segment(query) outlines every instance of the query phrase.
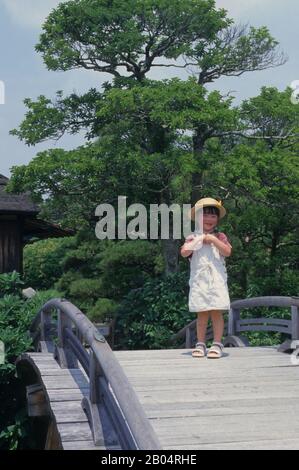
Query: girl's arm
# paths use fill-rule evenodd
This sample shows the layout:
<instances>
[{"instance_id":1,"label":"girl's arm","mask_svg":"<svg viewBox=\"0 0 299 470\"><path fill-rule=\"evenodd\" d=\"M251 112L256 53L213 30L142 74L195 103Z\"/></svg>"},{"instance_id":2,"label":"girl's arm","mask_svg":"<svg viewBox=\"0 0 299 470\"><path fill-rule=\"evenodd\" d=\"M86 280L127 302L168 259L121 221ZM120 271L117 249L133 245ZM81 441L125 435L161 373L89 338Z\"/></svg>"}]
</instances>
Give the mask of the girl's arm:
<instances>
[{"instance_id":1,"label":"girl's arm","mask_svg":"<svg viewBox=\"0 0 299 470\"><path fill-rule=\"evenodd\" d=\"M189 235L186 239L184 244L181 248L181 256L186 257L190 256L193 252L193 250L188 249L188 245L190 241L194 240L195 237L193 235Z\"/></svg>"},{"instance_id":2,"label":"girl's arm","mask_svg":"<svg viewBox=\"0 0 299 470\"><path fill-rule=\"evenodd\" d=\"M224 233L219 233L219 238L213 235L209 234L205 235L204 243L213 243L218 249L221 255L227 257L231 256L232 251L232 247Z\"/></svg>"}]
</instances>

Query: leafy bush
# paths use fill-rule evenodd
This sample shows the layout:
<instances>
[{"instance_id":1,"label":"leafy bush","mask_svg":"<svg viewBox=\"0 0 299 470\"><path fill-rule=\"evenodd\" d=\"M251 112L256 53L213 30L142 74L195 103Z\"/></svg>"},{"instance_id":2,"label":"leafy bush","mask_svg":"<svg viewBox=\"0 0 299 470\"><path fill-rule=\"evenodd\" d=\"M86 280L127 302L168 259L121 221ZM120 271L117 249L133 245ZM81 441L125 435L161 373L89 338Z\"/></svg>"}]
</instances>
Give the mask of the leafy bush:
<instances>
[{"instance_id":1,"label":"leafy bush","mask_svg":"<svg viewBox=\"0 0 299 470\"><path fill-rule=\"evenodd\" d=\"M195 318L195 314L188 311L187 298L188 300L188 278L185 273L179 273L168 276L166 279L152 279L147 281L142 288L132 290L127 294L117 310L116 339L116 347L123 349L158 349L166 347L169 348L171 335L176 333L188 323Z\"/></svg>"},{"instance_id":2,"label":"leafy bush","mask_svg":"<svg viewBox=\"0 0 299 470\"><path fill-rule=\"evenodd\" d=\"M96 299L100 296L102 285L101 279L79 279L74 281L70 284L69 289L70 297L76 299L86 299L84 298Z\"/></svg>"},{"instance_id":3,"label":"leafy bush","mask_svg":"<svg viewBox=\"0 0 299 470\"><path fill-rule=\"evenodd\" d=\"M63 272L63 268L62 263L66 250L72 247L75 243L74 237L69 238L49 239L36 242L31 245L27 245L24 250L24 280L26 284L37 289L50 289L61 276Z\"/></svg>"},{"instance_id":4,"label":"leafy bush","mask_svg":"<svg viewBox=\"0 0 299 470\"><path fill-rule=\"evenodd\" d=\"M28 332L31 322L44 303L51 298L55 297L59 297L59 293L55 291L38 292L33 298L25 300L21 296L20 288L24 285L18 273L14 273L8 274L4 274L0 275L0 283L1 287L0 296L0 340L5 344L5 360L4 364L0 364L0 401L1 405L0 410L0 449L10 449L34 447L34 443L31 438L30 423L26 417L26 408L24 388L15 373L15 361L18 356L24 352L32 349L32 341Z\"/></svg>"},{"instance_id":5,"label":"leafy bush","mask_svg":"<svg viewBox=\"0 0 299 470\"><path fill-rule=\"evenodd\" d=\"M135 289L141 287L148 280L161 274L163 270L161 260L160 245L146 240L137 240L133 241L121 240L104 250L99 257L99 266L101 274L102 288L102 292L105 297L116 299L122 299L131 289Z\"/></svg>"},{"instance_id":6,"label":"leafy bush","mask_svg":"<svg viewBox=\"0 0 299 470\"><path fill-rule=\"evenodd\" d=\"M65 254L62 263L64 271L60 278L55 284L55 288L62 292L63 296L67 298L91 318L95 321L100 321L114 316L116 306L123 297L132 289L141 287L145 281L163 272L163 261L160 251L159 243L154 243L144 240L129 241L125 240L118 241L104 240L100 241L90 237L90 233L79 232L76 237L76 245Z\"/></svg>"},{"instance_id":7,"label":"leafy bush","mask_svg":"<svg viewBox=\"0 0 299 470\"><path fill-rule=\"evenodd\" d=\"M102 298L98 299L95 305L91 308L87 314L90 320L94 322L103 322L111 320L115 315L118 307L118 303L110 299L106 298Z\"/></svg>"},{"instance_id":8,"label":"leafy bush","mask_svg":"<svg viewBox=\"0 0 299 470\"><path fill-rule=\"evenodd\" d=\"M24 283L21 279L20 274L15 271L11 272L13 273L5 274L1 274L0 277L0 296L1 296L8 293L11 294L15 294L20 293L21 288L23 287Z\"/></svg>"}]
</instances>

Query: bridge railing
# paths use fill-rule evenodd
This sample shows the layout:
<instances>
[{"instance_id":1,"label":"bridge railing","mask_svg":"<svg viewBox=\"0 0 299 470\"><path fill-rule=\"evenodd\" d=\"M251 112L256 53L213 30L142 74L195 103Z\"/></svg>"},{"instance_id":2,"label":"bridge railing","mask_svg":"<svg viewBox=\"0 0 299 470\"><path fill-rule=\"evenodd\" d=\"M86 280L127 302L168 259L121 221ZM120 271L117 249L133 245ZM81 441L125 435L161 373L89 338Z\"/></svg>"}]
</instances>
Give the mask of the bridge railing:
<instances>
[{"instance_id":1,"label":"bridge railing","mask_svg":"<svg viewBox=\"0 0 299 470\"><path fill-rule=\"evenodd\" d=\"M89 380L89 396L83 398L82 406L87 414L93 434L95 445L105 445L105 433L103 429L103 422L107 424L107 419L112 423L122 448L127 450L148 449L162 449L159 441L131 385L106 340L84 314L70 302L64 299L52 299L45 304L37 315L32 324L30 330L35 343L38 342L40 350L52 352L62 368L78 368L80 363Z\"/></svg>"},{"instance_id":2,"label":"bridge railing","mask_svg":"<svg viewBox=\"0 0 299 470\"><path fill-rule=\"evenodd\" d=\"M224 333L225 337L224 342L224 346L248 346L248 340L239 334L245 331L268 331L284 333L291 337L278 347L280 351L292 349L292 342L299 341L299 297L266 296L260 297L250 298L232 301L230 307L228 316L228 320L225 324L225 329ZM256 307L279 307L290 308L291 316L290 320L271 317L251 318L241 318L241 310L254 308ZM171 338L173 342L184 341L186 348L192 348L196 340L196 320L193 320L175 335ZM213 335L211 326L207 335L207 339L211 339Z\"/></svg>"}]
</instances>

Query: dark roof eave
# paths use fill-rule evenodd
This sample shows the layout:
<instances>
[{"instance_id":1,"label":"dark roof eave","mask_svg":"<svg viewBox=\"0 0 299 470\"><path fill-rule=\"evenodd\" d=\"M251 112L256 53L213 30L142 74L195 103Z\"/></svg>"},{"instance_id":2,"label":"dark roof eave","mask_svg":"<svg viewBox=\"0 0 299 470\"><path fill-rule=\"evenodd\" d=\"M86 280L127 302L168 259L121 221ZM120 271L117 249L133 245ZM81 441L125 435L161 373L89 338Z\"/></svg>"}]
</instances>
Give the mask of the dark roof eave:
<instances>
[{"instance_id":1,"label":"dark roof eave","mask_svg":"<svg viewBox=\"0 0 299 470\"><path fill-rule=\"evenodd\" d=\"M65 229L56 224L47 222L40 219L33 218L35 219L29 219L25 220L24 228L24 232L25 238L29 239L29 241L31 237L41 239L52 238L67 237L75 235L76 231L72 229Z\"/></svg>"},{"instance_id":2,"label":"dark roof eave","mask_svg":"<svg viewBox=\"0 0 299 470\"><path fill-rule=\"evenodd\" d=\"M1 209L0 212L0 216L3 215L21 215L25 217L30 216L35 216L39 214L40 210L32 211L13 210L9 209L7 210L5 209Z\"/></svg>"}]
</instances>

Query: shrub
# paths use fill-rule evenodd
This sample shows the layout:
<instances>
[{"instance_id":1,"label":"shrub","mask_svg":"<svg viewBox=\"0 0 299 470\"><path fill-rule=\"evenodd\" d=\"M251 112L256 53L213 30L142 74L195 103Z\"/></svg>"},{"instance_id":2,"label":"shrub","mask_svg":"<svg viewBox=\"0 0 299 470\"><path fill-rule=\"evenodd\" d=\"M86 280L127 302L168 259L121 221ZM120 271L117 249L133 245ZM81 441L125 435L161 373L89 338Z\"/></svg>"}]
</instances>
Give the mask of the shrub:
<instances>
[{"instance_id":1,"label":"shrub","mask_svg":"<svg viewBox=\"0 0 299 470\"><path fill-rule=\"evenodd\" d=\"M84 298L97 299L101 293L102 283L100 279L79 279L74 281L70 284L69 291L71 298L78 299L86 299Z\"/></svg>"},{"instance_id":2,"label":"shrub","mask_svg":"<svg viewBox=\"0 0 299 470\"><path fill-rule=\"evenodd\" d=\"M0 340L5 344L5 360L4 364L0 364L0 428L2 431L0 435L0 449L6 449L27 448L34 447L35 443L31 440L30 422L26 417L26 408L24 388L20 380L15 374L15 361L18 356L24 352L32 349L32 341L28 332L31 322L44 303L51 298L61 296L58 292L52 291L40 292L32 298L26 300L21 297L20 288L24 285L18 273L13 273L0 275L0 283L1 287L0 298Z\"/></svg>"},{"instance_id":3,"label":"shrub","mask_svg":"<svg viewBox=\"0 0 299 470\"><path fill-rule=\"evenodd\" d=\"M176 273L164 279L152 279L147 281L142 288L133 290L127 294L117 310L116 339L116 347L123 349L158 349L166 347L169 348L171 336L176 333L188 323L195 318L194 314L189 312L187 303L188 295L188 278L185 273Z\"/></svg>"},{"instance_id":4,"label":"shrub","mask_svg":"<svg viewBox=\"0 0 299 470\"><path fill-rule=\"evenodd\" d=\"M69 238L49 239L39 241L25 247L24 252L24 280L26 284L37 289L50 289L61 276L63 272L63 268L62 264L66 249L71 248L75 243L74 237Z\"/></svg>"},{"instance_id":5,"label":"shrub","mask_svg":"<svg viewBox=\"0 0 299 470\"><path fill-rule=\"evenodd\" d=\"M160 275L163 271L159 244L154 243L146 240L138 240L132 241L122 240L117 242L112 246L103 251L99 257L99 267L101 272L102 288L103 295L108 298L121 299L131 290L142 286L145 282L153 277Z\"/></svg>"},{"instance_id":6,"label":"shrub","mask_svg":"<svg viewBox=\"0 0 299 470\"><path fill-rule=\"evenodd\" d=\"M90 320L94 322L103 322L111 320L115 315L117 310L118 304L118 303L110 299L106 298L101 298L99 299L98 299L95 305L89 310L87 314Z\"/></svg>"},{"instance_id":7,"label":"shrub","mask_svg":"<svg viewBox=\"0 0 299 470\"><path fill-rule=\"evenodd\" d=\"M20 293L22 287L23 287L24 283L21 279L20 274L15 271L11 273L6 274L1 274L0 277L0 297L7 293L12 294L16 294Z\"/></svg>"}]
</instances>

